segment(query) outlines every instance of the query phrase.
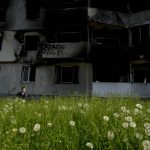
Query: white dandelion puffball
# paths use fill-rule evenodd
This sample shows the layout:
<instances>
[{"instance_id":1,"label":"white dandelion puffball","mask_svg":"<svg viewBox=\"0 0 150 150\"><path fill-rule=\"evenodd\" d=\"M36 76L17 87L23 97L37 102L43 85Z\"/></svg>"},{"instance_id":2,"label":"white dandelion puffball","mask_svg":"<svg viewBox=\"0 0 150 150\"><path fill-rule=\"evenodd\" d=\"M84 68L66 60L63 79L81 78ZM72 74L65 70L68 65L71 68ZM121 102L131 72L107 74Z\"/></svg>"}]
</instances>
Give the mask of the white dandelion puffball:
<instances>
[{"instance_id":1,"label":"white dandelion puffball","mask_svg":"<svg viewBox=\"0 0 150 150\"><path fill-rule=\"evenodd\" d=\"M134 113L135 115L139 113L139 109L135 108L134 111Z\"/></svg>"},{"instance_id":2,"label":"white dandelion puffball","mask_svg":"<svg viewBox=\"0 0 150 150\"><path fill-rule=\"evenodd\" d=\"M41 124L35 124L33 129L35 132L39 131L41 126L39 125Z\"/></svg>"},{"instance_id":3,"label":"white dandelion puffball","mask_svg":"<svg viewBox=\"0 0 150 150\"><path fill-rule=\"evenodd\" d=\"M150 128L145 128L145 132L147 136L150 136Z\"/></svg>"},{"instance_id":4,"label":"white dandelion puffball","mask_svg":"<svg viewBox=\"0 0 150 150\"><path fill-rule=\"evenodd\" d=\"M82 107L82 103L78 103L78 105L77 103L78 107Z\"/></svg>"},{"instance_id":5,"label":"white dandelion puffball","mask_svg":"<svg viewBox=\"0 0 150 150\"><path fill-rule=\"evenodd\" d=\"M70 125L73 126L75 126L75 121L70 121Z\"/></svg>"},{"instance_id":6,"label":"white dandelion puffball","mask_svg":"<svg viewBox=\"0 0 150 150\"><path fill-rule=\"evenodd\" d=\"M143 138L143 134L141 133L136 133L136 135L135 135L138 140L142 140Z\"/></svg>"},{"instance_id":7,"label":"white dandelion puffball","mask_svg":"<svg viewBox=\"0 0 150 150\"><path fill-rule=\"evenodd\" d=\"M123 122L125 123L122 123L122 127L124 128L128 128L128 126L129 126L127 122Z\"/></svg>"},{"instance_id":8,"label":"white dandelion puffball","mask_svg":"<svg viewBox=\"0 0 150 150\"><path fill-rule=\"evenodd\" d=\"M109 117L107 116L103 116L104 121L109 121Z\"/></svg>"},{"instance_id":9,"label":"white dandelion puffball","mask_svg":"<svg viewBox=\"0 0 150 150\"><path fill-rule=\"evenodd\" d=\"M150 128L150 123L144 123L144 127L146 128Z\"/></svg>"},{"instance_id":10,"label":"white dandelion puffball","mask_svg":"<svg viewBox=\"0 0 150 150\"><path fill-rule=\"evenodd\" d=\"M119 109L121 109L121 111L125 112L126 111L126 107L124 106L123 106Z\"/></svg>"},{"instance_id":11,"label":"white dandelion puffball","mask_svg":"<svg viewBox=\"0 0 150 150\"><path fill-rule=\"evenodd\" d=\"M143 150L150 150L150 141L148 140L144 140L142 143L142 144L144 148Z\"/></svg>"},{"instance_id":12,"label":"white dandelion puffball","mask_svg":"<svg viewBox=\"0 0 150 150\"><path fill-rule=\"evenodd\" d=\"M114 113L113 116L117 118L120 116L118 113Z\"/></svg>"},{"instance_id":13,"label":"white dandelion puffball","mask_svg":"<svg viewBox=\"0 0 150 150\"><path fill-rule=\"evenodd\" d=\"M51 127L52 125L52 123L50 122L46 124L48 125L46 126Z\"/></svg>"},{"instance_id":14,"label":"white dandelion puffball","mask_svg":"<svg viewBox=\"0 0 150 150\"><path fill-rule=\"evenodd\" d=\"M26 128L24 127L20 127L19 132L23 134L26 132Z\"/></svg>"},{"instance_id":15,"label":"white dandelion puffball","mask_svg":"<svg viewBox=\"0 0 150 150\"><path fill-rule=\"evenodd\" d=\"M150 109L145 110L149 113L150 113Z\"/></svg>"},{"instance_id":16,"label":"white dandelion puffball","mask_svg":"<svg viewBox=\"0 0 150 150\"><path fill-rule=\"evenodd\" d=\"M86 146L91 149L93 149L93 144L89 142L85 144L87 145Z\"/></svg>"},{"instance_id":17,"label":"white dandelion puffball","mask_svg":"<svg viewBox=\"0 0 150 150\"><path fill-rule=\"evenodd\" d=\"M125 116L125 121L130 122L132 122L132 117L131 116L127 116L126 118Z\"/></svg>"},{"instance_id":18,"label":"white dandelion puffball","mask_svg":"<svg viewBox=\"0 0 150 150\"><path fill-rule=\"evenodd\" d=\"M141 104L136 104L136 107L140 109L144 108L143 107Z\"/></svg>"},{"instance_id":19,"label":"white dandelion puffball","mask_svg":"<svg viewBox=\"0 0 150 150\"><path fill-rule=\"evenodd\" d=\"M136 126L136 123L132 121L133 122L129 122L129 126L133 128L137 127Z\"/></svg>"},{"instance_id":20,"label":"white dandelion puffball","mask_svg":"<svg viewBox=\"0 0 150 150\"><path fill-rule=\"evenodd\" d=\"M109 130L107 134L109 140L113 140L114 138L114 132L110 130Z\"/></svg>"}]
</instances>

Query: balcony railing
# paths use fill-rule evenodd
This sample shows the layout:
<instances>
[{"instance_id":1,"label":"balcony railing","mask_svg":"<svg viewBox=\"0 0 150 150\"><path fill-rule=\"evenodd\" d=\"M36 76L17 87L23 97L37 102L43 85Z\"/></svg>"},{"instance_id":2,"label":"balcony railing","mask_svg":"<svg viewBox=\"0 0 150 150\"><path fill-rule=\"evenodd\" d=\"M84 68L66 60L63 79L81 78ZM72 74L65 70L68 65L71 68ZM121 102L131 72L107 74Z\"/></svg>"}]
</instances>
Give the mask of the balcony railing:
<instances>
[{"instance_id":1,"label":"balcony railing","mask_svg":"<svg viewBox=\"0 0 150 150\"><path fill-rule=\"evenodd\" d=\"M77 42L73 43L46 43L40 44L40 52L39 56L41 59L50 58L84 58L86 57L87 47L87 43L85 42Z\"/></svg>"}]
</instances>

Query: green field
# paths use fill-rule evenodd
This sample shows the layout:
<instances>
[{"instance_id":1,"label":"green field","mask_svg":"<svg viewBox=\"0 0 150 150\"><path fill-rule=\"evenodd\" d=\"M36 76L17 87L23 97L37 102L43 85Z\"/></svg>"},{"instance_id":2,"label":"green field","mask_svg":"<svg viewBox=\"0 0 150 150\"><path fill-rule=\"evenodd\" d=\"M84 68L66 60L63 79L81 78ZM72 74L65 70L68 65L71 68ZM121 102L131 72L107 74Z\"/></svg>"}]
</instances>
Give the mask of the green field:
<instances>
[{"instance_id":1,"label":"green field","mask_svg":"<svg viewBox=\"0 0 150 150\"><path fill-rule=\"evenodd\" d=\"M0 98L0 150L89 150L87 149L104 150L150 150L150 100L144 100L128 98L110 97L104 98L94 97L90 98L86 97L79 97L71 96L73 97L68 97L42 98L38 100L24 100L16 98Z\"/></svg>"}]
</instances>

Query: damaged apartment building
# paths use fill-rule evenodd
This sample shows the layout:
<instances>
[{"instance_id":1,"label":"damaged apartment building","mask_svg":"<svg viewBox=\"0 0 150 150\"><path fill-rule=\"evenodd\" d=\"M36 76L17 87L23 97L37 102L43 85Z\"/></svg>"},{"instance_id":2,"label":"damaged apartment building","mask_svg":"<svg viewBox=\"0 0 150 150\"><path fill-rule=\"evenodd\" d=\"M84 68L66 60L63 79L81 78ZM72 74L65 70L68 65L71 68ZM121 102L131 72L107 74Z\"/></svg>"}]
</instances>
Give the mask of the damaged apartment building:
<instances>
[{"instance_id":1,"label":"damaged apartment building","mask_svg":"<svg viewBox=\"0 0 150 150\"><path fill-rule=\"evenodd\" d=\"M14 95L19 91L22 86L26 86L27 90L30 95L83 95L106 96L112 94L125 96L150 97L150 22L150 9L147 1L125 0L117 0L113 1L107 0L102 1L100 0L1 0L0 3L0 95Z\"/></svg>"}]
</instances>

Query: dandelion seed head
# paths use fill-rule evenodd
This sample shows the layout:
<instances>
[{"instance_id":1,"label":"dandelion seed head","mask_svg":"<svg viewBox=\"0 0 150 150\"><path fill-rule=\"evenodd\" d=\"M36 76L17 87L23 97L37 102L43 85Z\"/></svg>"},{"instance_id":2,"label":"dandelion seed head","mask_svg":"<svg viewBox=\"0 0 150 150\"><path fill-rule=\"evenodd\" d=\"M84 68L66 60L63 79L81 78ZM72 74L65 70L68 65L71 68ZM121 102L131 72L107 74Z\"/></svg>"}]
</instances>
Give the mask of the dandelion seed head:
<instances>
[{"instance_id":1,"label":"dandelion seed head","mask_svg":"<svg viewBox=\"0 0 150 150\"><path fill-rule=\"evenodd\" d=\"M140 109L144 108L143 107L141 104L136 104L136 107Z\"/></svg>"},{"instance_id":2,"label":"dandelion seed head","mask_svg":"<svg viewBox=\"0 0 150 150\"><path fill-rule=\"evenodd\" d=\"M148 136L150 136L150 128L145 128L145 134Z\"/></svg>"},{"instance_id":3,"label":"dandelion seed head","mask_svg":"<svg viewBox=\"0 0 150 150\"><path fill-rule=\"evenodd\" d=\"M117 118L120 116L118 113L114 113L113 116Z\"/></svg>"},{"instance_id":4,"label":"dandelion seed head","mask_svg":"<svg viewBox=\"0 0 150 150\"><path fill-rule=\"evenodd\" d=\"M82 103L78 103L78 105L77 103L78 107L82 107Z\"/></svg>"},{"instance_id":5,"label":"dandelion seed head","mask_svg":"<svg viewBox=\"0 0 150 150\"><path fill-rule=\"evenodd\" d=\"M121 109L121 111L125 112L126 111L126 107L124 106L123 106L119 109Z\"/></svg>"},{"instance_id":6,"label":"dandelion seed head","mask_svg":"<svg viewBox=\"0 0 150 150\"><path fill-rule=\"evenodd\" d=\"M137 127L136 126L136 123L132 121L133 122L129 122L129 126L133 128Z\"/></svg>"},{"instance_id":7,"label":"dandelion seed head","mask_svg":"<svg viewBox=\"0 0 150 150\"><path fill-rule=\"evenodd\" d=\"M75 126L75 121L70 121L70 125L73 126Z\"/></svg>"},{"instance_id":8,"label":"dandelion seed head","mask_svg":"<svg viewBox=\"0 0 150 150\"><path fill-rule=\"evenodd\" d=\"M93 149L93 144L89 142L87 142L86 145L88 148Z\"/></svg>"},{"instance_id":9,"label":"dandelion seed head","mask_svg":"<svg viewBox=\"0 0 150 150\"><path fill-rule=\"evenodd\" d=\"M136 133L136 135L135 135L138 140L142 140L143 138L143 134L141 133Z\"/></svg>"},{"instance_id":10,"label":"dandelion seed head","mask_svg":"<svg viewBox=\"0 0 150 150\"><path fill-rule=\"evenodd\" d=\"M125 121L130 122L132 122L132 117L131 116L127 116L126 118L125 116Z\"/></svg>"},{"instance_id":11,"label":"dandelion seed head","mask_svg":"<svg viewBox=\"0 0 150 150\"><path fill-rule=\"evenodd\" d=\"M107 116L103 116L104 121L107 121L105 122L109 121L109 117Z\"/></svg>"},{"instance_id":12,"label":"dandelion seed head","mask_svg":"<svg viewBox=\"0 0 150 150\"><path fill-rule=\"evenodd\" d=\"M19 132L23 134L26 132L26 128L24 127L20 127Z\"/></svg>"},{"instance_id":13,"label":"dandelion seed head","mask_svg":"<svg viewBox=\"0 0 150 150\"><path fill-rule=\"evenodd\" d=\"M46 124L48 125L46 126L51 127L52 125L52 123L50 122Z\"/></svg>"},{"instance_id":14,"label":"dandelion seed head","mask_svg":"<svg viewBox=\"0 0 150 150\"><path fill-rule=\"evenodd\" d=\"M148 140L144 140L142 143L144 150L150 150L150 141Z\"/></svg>"},{"instance_id":15,"label":"dandelion seed head","mask_svg":"<svg viewBox=\"0 0 150 150\"><path fill-rule=\"evenodd\" d=\"M107 134L109 140L113 140L114 138L114 132L111 130L109 130Z\"/></svg>"},{"instance_id":16,"label":"dandelion seed head","mask_svg":"<svg viewBox=\"0 0 150 150\"><path fill-rule=\"evenodd\" d=\"M35 124L33 129L35 132L39 131L41 126L39 125L41 124Z\"/></svg>"},{"instance_id":17,"label":"dandelion seed head","mask_svg":"<svg viewBox=\"0 0 150 150\"><path fill-rule=\"evenodd\" d=\"M127 122L123 122L122 125L123 128L128 128L129 124Z\"/></svg>"}]
</instances>

